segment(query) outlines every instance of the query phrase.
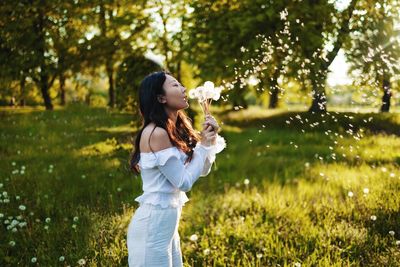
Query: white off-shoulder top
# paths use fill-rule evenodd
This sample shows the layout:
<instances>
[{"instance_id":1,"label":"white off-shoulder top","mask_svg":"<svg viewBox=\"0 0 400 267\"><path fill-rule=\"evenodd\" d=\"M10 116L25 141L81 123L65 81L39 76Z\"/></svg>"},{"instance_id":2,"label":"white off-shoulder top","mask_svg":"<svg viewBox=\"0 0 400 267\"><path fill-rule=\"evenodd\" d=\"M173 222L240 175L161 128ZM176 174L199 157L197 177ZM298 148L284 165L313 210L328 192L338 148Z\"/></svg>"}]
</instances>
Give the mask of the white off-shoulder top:
<instances>
[{"instance_id":1,"label":"white off-shoulder top","mask_svg":"<svg viewBox=\"0 0 400 267\"><path fill-rule=\"evenodd\" d=\"M209 146L205 146L199 142L194 147L192 160L185 164L187 156L184 152L175 146L154 152L140 152L140 159L138 163L140 170L142 181L143 194L135 198L135 201L142 203L149 203L155 205L159 205L164 208L168 207L178 207L183 206L189 199L184 192L190 191L193 185L200 177L208 175L210 172L212 164L215 160L215 155L224 149L226 145L222 137L217 134L217 141L215 145Z\"/></svg>"}]
</instances>

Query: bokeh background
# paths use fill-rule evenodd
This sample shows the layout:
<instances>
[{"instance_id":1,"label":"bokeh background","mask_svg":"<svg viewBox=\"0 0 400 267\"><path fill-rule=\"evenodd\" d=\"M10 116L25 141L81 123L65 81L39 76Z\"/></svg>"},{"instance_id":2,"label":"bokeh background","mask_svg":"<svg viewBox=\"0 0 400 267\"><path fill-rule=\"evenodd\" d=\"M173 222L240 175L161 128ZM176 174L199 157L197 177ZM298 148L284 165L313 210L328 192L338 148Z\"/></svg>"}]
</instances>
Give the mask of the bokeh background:
<instances>
[{"instance_id":1,"label":"bokeh background","mask_svg":"<svg viewBox=\"0 0 400 267\"><path fill-rule=\"evenodd\" d=\"M189 91L209 80L223 88L220 100L212 102L211 112L220 124L227 146L218 156L210 174L198 180L188 195L190 200L184 207L179 229L185 266L400 266L400 2L396 0L298 0L294 1L238 0L195 1L177 0L19 0L1 0L0 9L0 266L127 266L126 230L137 205L133 199L142 194L141 179L129 170L129 160L133 139L141 126L137 95L139 82L151 72L167 68ZM198 103L193 98L185 111L200 131L204 116Z\"/></svg>"}]
</instances>

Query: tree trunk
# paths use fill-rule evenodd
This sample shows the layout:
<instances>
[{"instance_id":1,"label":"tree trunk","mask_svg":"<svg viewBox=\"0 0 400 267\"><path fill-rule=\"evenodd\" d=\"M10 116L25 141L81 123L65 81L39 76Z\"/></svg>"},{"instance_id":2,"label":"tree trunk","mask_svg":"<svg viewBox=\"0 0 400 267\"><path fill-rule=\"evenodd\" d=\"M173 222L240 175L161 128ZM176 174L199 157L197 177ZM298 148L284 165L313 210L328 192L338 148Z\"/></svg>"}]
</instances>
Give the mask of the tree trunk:
<instances>
[{"instance_id":1,"label":"tree trunk","mask_svg":"<svg viewBox=\"0 0 400 267\"><path fill-rule=\"evenodd\" d=\"M272 79L270 83L270 89L269 94L270 92L269 104L268 108L270 109L274 109L277 108L278 104L278 95L280 91L278 84L278 80L280 72L280 68L277 68L274 73Z\"/></svg>"},{"instance_id":2,"label":"tree trunk","mask_svg":"<svg viewBox=\"0 0 400 267\"><path fill-rule=\"evenodd\" d=\"M316 73L315 75L312 75L312 103L308 111L311 112L323 113L327 112L327 102L326 95L325 91L326 77L327 74ZM322 73L327 73L323 71L322 71Z\"/></svg>"},{"instance_id":3,"label":"tree trunk","mask_svg":"<svg viewBox=\"0 0 400 267\"><path fill-rule=\"evenodd\" d=\"M53 107L49 93L49 86L48 79L47 75L44 74L39 76L41 77L40 83L40 87L46 110L53 110Z\"/></svg>"},{"instance_id":4,"label":"tree trunk","mask_svg":"<svg viewBox=\"0 0 400 267\"><path fill-rule=\"evenodd\" d=\"M24 74L20 81L20 106L25 106L25 76Z\"/></svg>"},{"instance_id":5,"label":"tree trunk","mask_svg":"<svg viewBox=\"0 0 400 267\"><path fill-rule=\"evenodd\" d=\"M60 88L60 101L62 106L65 106L66 103L65 98L65 81L66 79L64 74L62 73L61 72L59 76Z\"/></svg>"},{"instance_id":6,"label":"tree trunk","mask_svg":"<svg viewBox=\"0 0 400 267\"><path fill-rule=\"evenodd\" d=\"M273 87L275 88L271 90L269 104L268 108L270 109L274 109L277 108L278 104L278 97L279 89L277 87Z\"/></svg>"},{"instance_id":7,"label":"tree trunk","mask_svg":"<svg viewBox=\"0 0 400 267\"><path fill-rule=\"evenodd\" d=\"M40 58L40 72L39 79L35 79L39 85L41 91L45 106L46 110L53 110L53 107L50 96L48 92L52 82L49 83L49 78L48 69L46 65L45 58L46 51L45 46L45 29L44 31L45 23L45 15L42 8L39 8L38 22L36 27L38 31L38 50ZM44 3L45 1L42 0L40 4L43 8L45 6Z\"/></svg>"},{"instance_id":8,"label":"tree trunk","mask_svg":"<svg viewBox=\"0 0 400 267\"><path fill-rule=\"evenodd\" d=\"M85 103L88 105L86 106L90 106L91 100L91 92L89 89L88 93L85 98Z\"/></svg>"},{"instance_id":9,"label":"tree trunk","mask_svg":"<svg viewBox=\"0 0 400 267\"><path fill-rule=\"evenodd\" d=\"M114 79L113 74L114 76L111 60L108 60L107 65L107 71L109 82L109 100L108 105L109 107L114 108L115 106L115 94L114 83Z\"/></svg>"},{"instance_id":10,"label":"tree trunk","mask_svg":"<svg viewBox=\"0 0 400 267\"><path fill-rule=\"evenodd\" d=\"M385 77L383 80L383 89L384 93L382 99L382 103L380 111L383 112L389 112L390 108L391 93L390 82L389 78Z\"/></svg>"}]
</instances>

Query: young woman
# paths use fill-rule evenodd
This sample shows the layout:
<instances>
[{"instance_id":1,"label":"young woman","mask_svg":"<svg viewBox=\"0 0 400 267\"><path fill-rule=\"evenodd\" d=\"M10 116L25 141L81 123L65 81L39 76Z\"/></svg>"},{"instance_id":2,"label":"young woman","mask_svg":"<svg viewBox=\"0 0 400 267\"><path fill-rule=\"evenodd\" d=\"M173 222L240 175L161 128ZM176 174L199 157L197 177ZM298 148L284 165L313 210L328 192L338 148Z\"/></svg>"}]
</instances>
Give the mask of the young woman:
<instances>
[{"instance_id":1,"label":"young woman","mask_svg":"<svg viewBox=\"0 0 400 267\"><path fill-rule=\"evenodd\" d=\"M189 200L185 193L190 190L199 177L208 175L215 158L215 154L219 152L216 146L217 133L220 127L212 115L207 115L205 119L201 133L194 130L183 110L189 106L185 92L186 88L179 83L169 72L162 71L149 74L141 83L139 90L139 105L141 114L143 118L143 125L136 138L134 146L135 150L131 158L131 167L134 172L141 175L144 193L135 199L140 205L132 217L128 227L127 234L128 262L130 267L135 266L155 266L159 267L178 266L183 266L178 229L182 206Z\"/></svg>"}]
</instances>

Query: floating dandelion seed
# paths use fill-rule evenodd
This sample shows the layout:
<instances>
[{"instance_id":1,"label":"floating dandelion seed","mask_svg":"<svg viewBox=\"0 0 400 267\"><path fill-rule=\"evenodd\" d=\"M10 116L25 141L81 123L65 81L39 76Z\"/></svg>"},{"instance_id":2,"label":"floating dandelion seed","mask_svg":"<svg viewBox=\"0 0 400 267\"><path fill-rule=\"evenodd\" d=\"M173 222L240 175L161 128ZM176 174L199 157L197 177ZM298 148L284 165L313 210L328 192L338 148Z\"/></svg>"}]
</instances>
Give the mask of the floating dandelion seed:
<instances>
[{"instance_id":1,"label":"floating dandelion seed","mask_svg":"<svg viewBox=\"0 0 400 267\"><path fill-rule=\"evenodd\" d=\"M190 240L194 242L198 240L198 236L195 234L194 234L190 236Z\"/></svg>"}]
</instances>

